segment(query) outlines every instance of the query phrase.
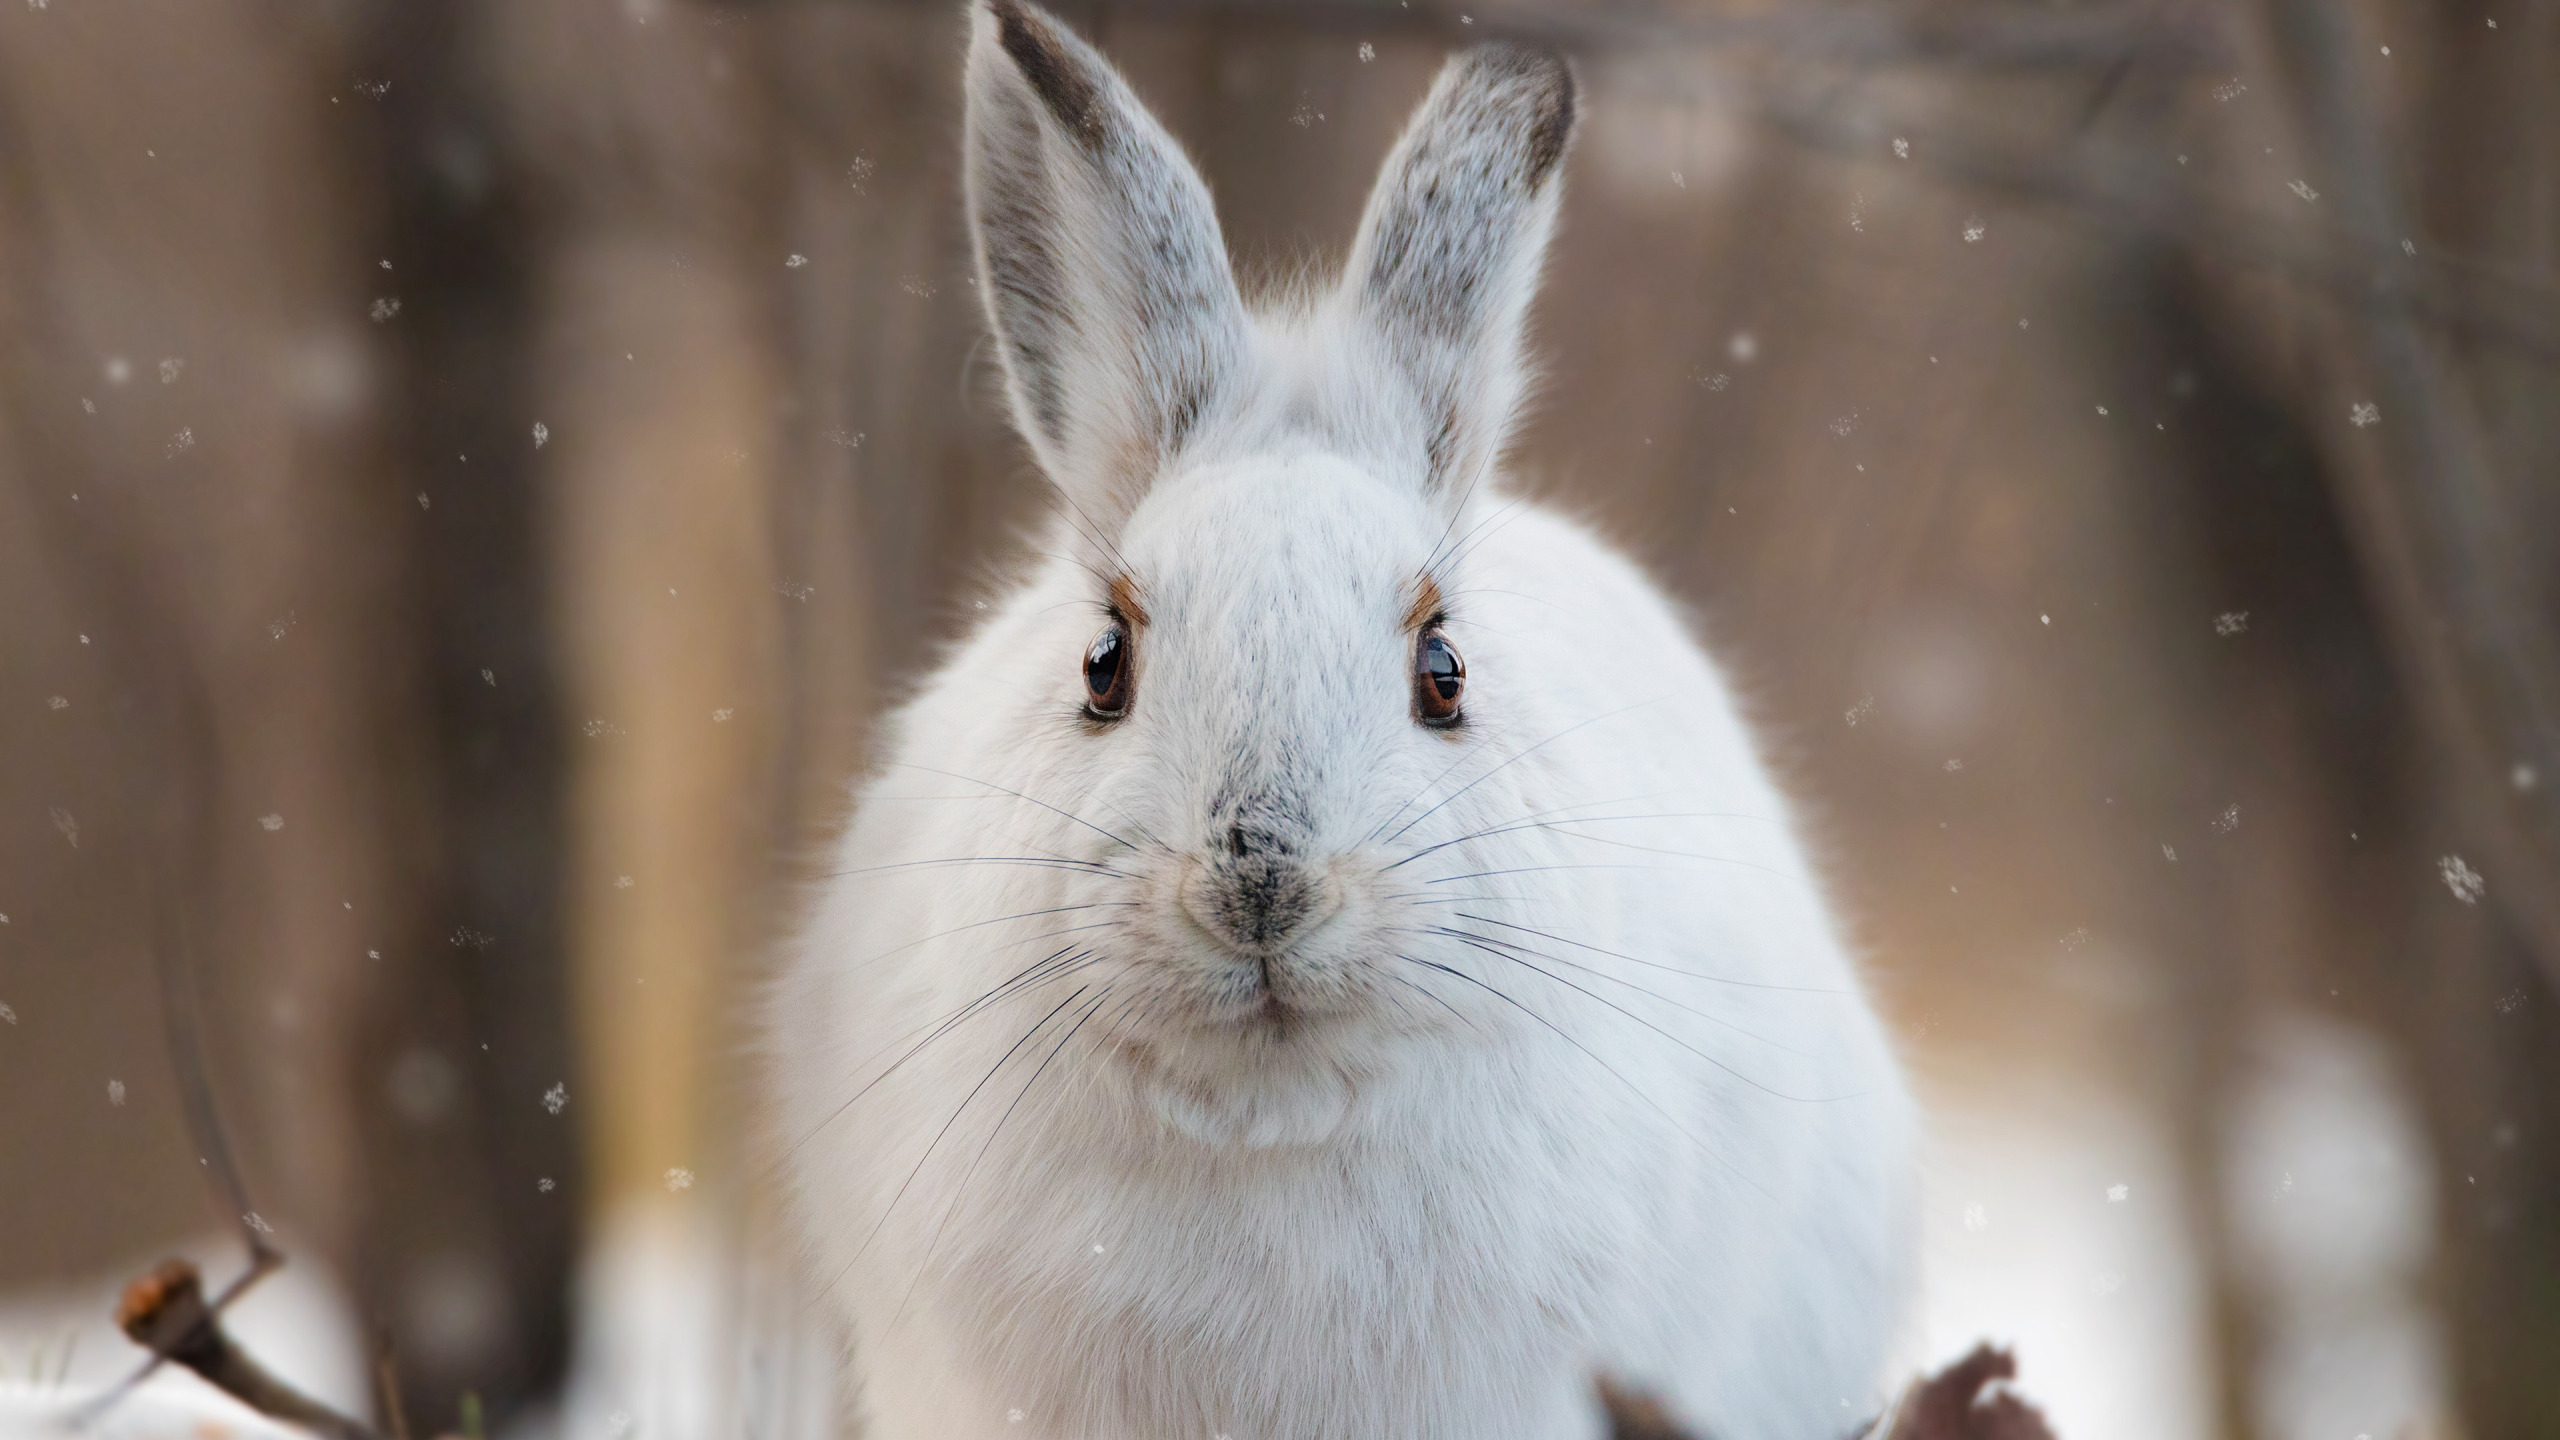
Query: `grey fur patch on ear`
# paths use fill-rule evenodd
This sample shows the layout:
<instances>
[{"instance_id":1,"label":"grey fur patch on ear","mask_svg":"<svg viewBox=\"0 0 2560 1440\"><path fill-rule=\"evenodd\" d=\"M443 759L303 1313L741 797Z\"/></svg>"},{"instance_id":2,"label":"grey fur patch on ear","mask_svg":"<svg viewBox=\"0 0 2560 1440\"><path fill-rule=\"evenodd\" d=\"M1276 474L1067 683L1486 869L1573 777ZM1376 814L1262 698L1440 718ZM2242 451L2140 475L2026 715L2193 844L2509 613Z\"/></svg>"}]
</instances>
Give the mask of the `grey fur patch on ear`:
<instances>
[{"instance_id":1,"label":"grey fur patch on ear","mask_svg":"<svg viewBox=\"0 0 2560 1440\"><path fill-rule=\"evenodd\" d=\"M1018 427L1050 477L1092 524L1115 529L1211 410L1244 355L1248 325L1207 189L1180 150L1103 58L1044 12L1015 0L988 0L975 8L967 72L966 188L981 292L999 345Z\"/></svg>"},{"instance_id":2,"label":"grey fur patch on ear","mask_svg":"<svg viewBox=\"0 0 2560 1440\"><path fill-rule=\"evenodd\" d=\"M1522 358L1526 315L1559 205L1559 174L1576 116L1575 80L1561 57L1510 43L1468 49L1451 59L1387 160L1364 213L1344 280L1347 300L1391 361L1412 382L1422 447L1432 483L1444 489L1466 485L1501 452L1525 388Z\"/></svg>"}]
</instances>

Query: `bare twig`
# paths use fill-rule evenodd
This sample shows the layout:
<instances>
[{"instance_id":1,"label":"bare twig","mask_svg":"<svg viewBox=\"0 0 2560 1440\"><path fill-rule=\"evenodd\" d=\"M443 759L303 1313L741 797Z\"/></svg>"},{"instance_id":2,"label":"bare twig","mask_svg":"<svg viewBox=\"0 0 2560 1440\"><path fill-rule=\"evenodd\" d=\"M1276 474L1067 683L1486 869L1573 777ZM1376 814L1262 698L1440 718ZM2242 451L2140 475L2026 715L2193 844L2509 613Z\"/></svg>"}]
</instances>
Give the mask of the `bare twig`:
<instances>
[{"instance_id":1,"label":"bare twig","mask_svg":"<svg viewBox=\"0 0 2560 1440\"><path fill-rule=\"evenodd\" d=\"M259 1413L315 1432L329 1440L381 1440L370 1427L306 1396L255 1362L224 1330L216 1307L206 1301L197 1269L185 1260L171 1260L127 1288L115 1316L124 1333L162 1359L180 1364Z\"/></svg>"}]
</instances>

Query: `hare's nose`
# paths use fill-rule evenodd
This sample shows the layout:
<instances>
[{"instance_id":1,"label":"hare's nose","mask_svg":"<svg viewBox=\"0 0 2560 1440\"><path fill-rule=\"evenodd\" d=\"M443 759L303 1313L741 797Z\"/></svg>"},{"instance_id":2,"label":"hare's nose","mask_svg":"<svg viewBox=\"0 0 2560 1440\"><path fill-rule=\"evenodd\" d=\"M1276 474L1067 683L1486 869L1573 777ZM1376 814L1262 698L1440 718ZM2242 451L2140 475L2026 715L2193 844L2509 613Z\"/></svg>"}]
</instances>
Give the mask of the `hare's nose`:
<instances>
[{"instance_id":1,"label":"hare's nose","mask_svg":"<svg viewBox=\"0 0 2560 1440\"><path fill-rule=\"evenodd\" d=\"M1328 911L1329 884L1322 868L1308 863L1290 844L1273 832L1248 825L1234 825L1192 875L1181 896L1187 910L1209 933L1237 948L1265 952L1278 950Z\"/></svg>"}]
</instances>

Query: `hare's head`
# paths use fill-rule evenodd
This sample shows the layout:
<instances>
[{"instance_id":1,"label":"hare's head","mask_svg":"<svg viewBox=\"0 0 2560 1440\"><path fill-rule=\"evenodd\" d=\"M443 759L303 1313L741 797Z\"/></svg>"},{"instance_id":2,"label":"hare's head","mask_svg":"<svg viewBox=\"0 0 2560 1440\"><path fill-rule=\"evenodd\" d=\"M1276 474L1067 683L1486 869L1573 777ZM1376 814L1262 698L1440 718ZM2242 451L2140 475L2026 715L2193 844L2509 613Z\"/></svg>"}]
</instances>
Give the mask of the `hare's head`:
<instances>
[{"instance_id":1,"label":"hare's head","mask_svg":"<svg viewBox=\"0 0 2560 1440\"><path fill-rule=\"evenodd\" d=\"M1282 1033L1377 1010L1409 906L1385 904L1402 875L1384 873L1416 840L1386 841L1505 726L1506 702L1538 682L1462 658L1466 559L1474 514L1521 397L1523 322L1558 201L1558 177L1573 121L1574 83L1560 60L1532 50L1488 45L1452 59L1384 166L1337 287L1251 310L1240 295L1206 185L1101 56L1037 9L996 0L977 12L968 65L967 183L979 274L1018 427L1061 497L1061 543L1083 563L1091 610L1061 654L1030 657L1073 758L1062 773L1083 810L1135 844L1112 859L1141 889L1112 961L1167 1002L1150 1008L1200 1032Z\"/></svg>"}]
</instances>

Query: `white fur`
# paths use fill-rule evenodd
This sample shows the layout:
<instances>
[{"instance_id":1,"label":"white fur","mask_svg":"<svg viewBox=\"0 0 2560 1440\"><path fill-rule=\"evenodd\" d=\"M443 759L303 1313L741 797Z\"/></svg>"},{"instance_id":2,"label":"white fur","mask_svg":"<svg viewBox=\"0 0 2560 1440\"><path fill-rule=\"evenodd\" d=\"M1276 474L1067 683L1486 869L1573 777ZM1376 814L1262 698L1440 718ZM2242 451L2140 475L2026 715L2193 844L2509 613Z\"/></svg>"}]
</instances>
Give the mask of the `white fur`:
<instances>
[{"instance_id":1,"label":"white fur","mask_svg":"<svg viewBox=\"0 0 2560 1440\"><path fill-rule=\"evenodd\" d=\"M1653 1390L1719 1440L1828 1440L1873 1411L1907 1265L1910 1103L1788 816L1722 681L1657 589L1579 526L1504 497L1486 476L1518 390L1518 330L1556 194L1532 128L1570 114L1570 83L1555 62L1499 51L1456 59L1391 161L1339 292L1256 316L1204 276L1130 276L1129 266L1224 264L1204 188L1097 56L1028 8L979 14L970 64L973 198L983 252L1044 239L1062 260L1008 299L985 280L1023 427L1069 503L1053 545L887 727L832 877L771 1000L775 1116L813 1273L850 1326L862 1408L877 1440L993 1435L1085 1440L1595 1437L1598 1372ZM1238 816L1283 835L1323 900L1283 950L1246 953L1192 919ZM1415 722L1407 609L1429 573L1468 668L1462 729ZM1081 662L1122 572L1140 597L1134 701L1115 724L1083 719ZM1067 133L1000 44L1000 23L1031 27L1108 108L1085 139ZM1075 304L1075 295L1189 294L1213 314ZM1392 275L1370 245L1419 195L1456 215L1413 214ZM1152 195L1156 240L1134 243L1113 205Z\"/></svg>"}]
</instances>

